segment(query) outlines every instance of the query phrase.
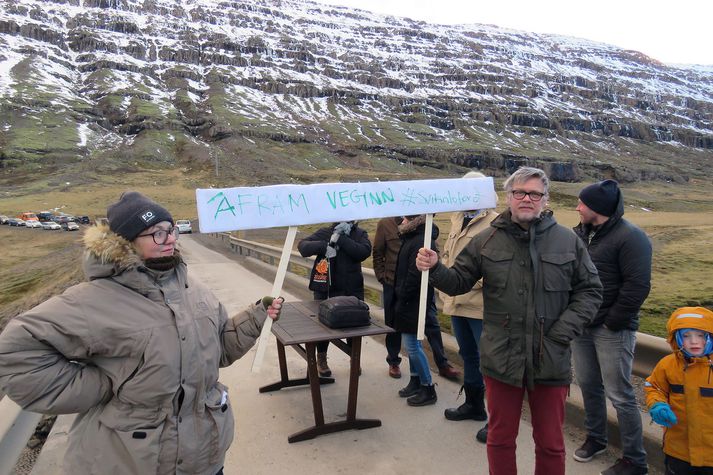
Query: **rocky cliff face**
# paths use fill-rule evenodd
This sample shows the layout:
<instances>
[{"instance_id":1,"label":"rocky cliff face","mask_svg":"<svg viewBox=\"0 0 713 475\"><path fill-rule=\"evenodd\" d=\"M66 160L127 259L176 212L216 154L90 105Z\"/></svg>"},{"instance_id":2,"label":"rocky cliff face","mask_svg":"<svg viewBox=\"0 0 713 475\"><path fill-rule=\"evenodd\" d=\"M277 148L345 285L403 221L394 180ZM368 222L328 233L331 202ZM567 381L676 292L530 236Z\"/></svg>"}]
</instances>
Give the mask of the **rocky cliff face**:
<instances>
[{"instance_id":1,"label":"rocky cliff face","mask_svg":"<svg viewBox=\"0 0 713 475\"><path fill-rule=\"evenodd\" d=\"M4 168L29 167L46 169L79 162L140 164L207 166L220 162L225 169L237 171L251 161L255 182L267 179L270 167L279 167L296 181L309 181L316 173L336 167L365 168L399 174L398 162L429 167L435 172L469 167L504 176L523 163L545 167L556 180L577 181L585 175L598 178L686 180L692 174L710 175L713 153L713 67L664 66L641 54L583 40L506 30L484 25L440 26L301 1L273 0L222 1L179 0L0 0L0 163Z\"/></svg>"}]
</instances>

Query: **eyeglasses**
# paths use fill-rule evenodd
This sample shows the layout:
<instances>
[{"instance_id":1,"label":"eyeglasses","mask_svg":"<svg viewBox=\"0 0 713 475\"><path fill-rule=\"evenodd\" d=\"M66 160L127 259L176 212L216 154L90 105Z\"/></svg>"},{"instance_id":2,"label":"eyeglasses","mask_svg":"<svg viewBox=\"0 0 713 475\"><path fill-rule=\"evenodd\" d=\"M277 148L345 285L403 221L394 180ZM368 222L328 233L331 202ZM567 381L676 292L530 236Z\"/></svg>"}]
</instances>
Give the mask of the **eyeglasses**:
<instances>
[{"instance_id":1,"label":"eyeglasses","mask_svg":"<svg viewBox=\"0 0 713 475\"><path fill-rule=\"evenodd\" d=\"M155 244L159 245L163 245L168 241L169 235L174 237L174 239L178 239L179 235L179 228L172 226L166 230L160 229L152 233L141 234L136 237L151 236Z\"/></svg>"},{"instance_id":2,"label":"eyeglasses","mask_svg":"<svg viewBox=\"0 0 713 475\"><path fill-rule=\"evenodd\" d=\"M545 193L541 193L536 191L527 192L523 190L513 190L509 193L517 200L523 200L527 195L531 201L535 202L539 202L545 195Z\"/></svg>"}]
</instances>

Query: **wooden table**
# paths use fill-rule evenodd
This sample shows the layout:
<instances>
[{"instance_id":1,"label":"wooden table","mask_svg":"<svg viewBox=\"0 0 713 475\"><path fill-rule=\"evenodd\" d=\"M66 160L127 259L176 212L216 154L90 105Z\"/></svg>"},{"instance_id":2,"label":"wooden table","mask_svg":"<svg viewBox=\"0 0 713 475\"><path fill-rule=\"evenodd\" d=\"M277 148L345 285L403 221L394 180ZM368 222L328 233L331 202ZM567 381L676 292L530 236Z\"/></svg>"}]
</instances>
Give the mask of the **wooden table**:
<instances>
[{"instance_id":1,"label":"wooden table","mask_svg":"<svg viewBox=\"0 0 713 475\"><path fill-rule=\"evenodd\" d=\"M283 388L309 384L311 391L315 425L290 435L288 439L289 443L312 439L320 435L346 430L377 427L381 425L381 421L377 419L357 419L356 414L362 337L393 332L391 328L377 325L373 323L367 326L341 329L332 329L320 323L317 316L319 301L288 302L283 306L280 319L272 325L272 332L276 337L281 380L277 382L260 388L261 393L279 390ZM316 343L327 340L350 356L350 373L346 419L335 422L325 423L321 395L320 385L334 382L333 378L319 377L316 358ZM285 351L285 346L292 346L308 363L308 378L290 379L288 375Z\"/></svg>"}]
</instances>

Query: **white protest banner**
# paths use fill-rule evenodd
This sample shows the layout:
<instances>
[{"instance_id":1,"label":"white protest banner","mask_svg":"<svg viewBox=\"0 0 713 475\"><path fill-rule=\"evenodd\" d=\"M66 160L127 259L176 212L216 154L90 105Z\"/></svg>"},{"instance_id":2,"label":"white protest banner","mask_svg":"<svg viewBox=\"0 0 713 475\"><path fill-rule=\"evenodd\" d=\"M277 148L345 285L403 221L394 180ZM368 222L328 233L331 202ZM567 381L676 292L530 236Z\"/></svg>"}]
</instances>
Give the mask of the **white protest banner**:
<instances>
[{"instance_id":1,"label":"white protest banner","mask_svg":"<svg viewBox=\"0 0 713 475\"><path fill-rule=\"evenodd\" d=\"M396 216L494 208L496 203L493 179L489 177L469 178L353 183L331 183L304 185L275 185L259 187L243 187L215 189L196 189L196 195L200 232L213 232L290 226Z\"/></svg>"}]
</instances>

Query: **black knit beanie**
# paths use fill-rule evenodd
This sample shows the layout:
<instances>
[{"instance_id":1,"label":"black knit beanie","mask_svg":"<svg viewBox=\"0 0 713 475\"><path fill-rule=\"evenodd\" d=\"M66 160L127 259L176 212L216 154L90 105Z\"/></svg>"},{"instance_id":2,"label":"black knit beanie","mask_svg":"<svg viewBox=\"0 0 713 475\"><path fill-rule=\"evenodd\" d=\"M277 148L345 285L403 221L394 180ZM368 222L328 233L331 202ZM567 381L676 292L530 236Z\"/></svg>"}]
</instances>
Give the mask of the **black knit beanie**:
<instances>
[{"instance_id":1,"label":"black knit beanie","mask_svg":"<svg viewBox=\"0 0 713 475\"><path fill-rule=\"evenodd\" d=\"M579 195L579 199L589 208L599 214L610 218L616 211L620 195L620 191L617 182L613 180L608 179L603 181L589 185L582 190Z\"/></svg>"},{"instance_id":2,"label":"black knit beanie","mask_svg":"<svg viewBox=\"0 0 713 475\"><path fill-rule=\"evenodd\" d=\"M107 211L107 217L109 224L111 230L129 241L133 241L142 231L160 222L167 221L174 225L174 221L171 215L165 208L139 192L129 191L124 193L120 196L119 201L108 206Z\"/></svg>"}]
</instances>

